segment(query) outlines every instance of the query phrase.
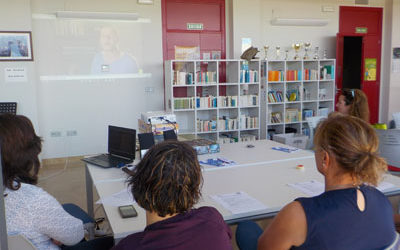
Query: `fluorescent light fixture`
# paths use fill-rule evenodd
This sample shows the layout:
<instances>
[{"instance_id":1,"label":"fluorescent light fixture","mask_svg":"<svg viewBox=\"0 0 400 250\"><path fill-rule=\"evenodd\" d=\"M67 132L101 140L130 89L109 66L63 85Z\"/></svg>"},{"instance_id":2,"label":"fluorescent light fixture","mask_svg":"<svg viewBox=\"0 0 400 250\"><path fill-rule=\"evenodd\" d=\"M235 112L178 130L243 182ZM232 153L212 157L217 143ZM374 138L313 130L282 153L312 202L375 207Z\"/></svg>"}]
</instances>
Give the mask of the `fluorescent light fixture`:
<instances>
[{"instance_id":1,"label":"fluorescent light fixture","mask_svg":"<svg viewBox=\"0 0 400 250\"><path fill-rule=\"evenodd\" d=\"M271 20L271 24L275 26L325 26L327 25L329 20L328 19L316 18L274 18L272 19Z\"/></svg>"},{"instance_id":2,"label":"fluorescent light fixture","mask_svg":"<svg viewBox=\"0 0 400 250\"><path fill-rule=\"evenodd\" d=\"M56 13L56 17L59 18L67 18L88 19L101 19L120 20L138 20L139 17L137 13L133 13L113 12L98 12L78 11L57 11Z\"/></svg>"}]
</instances>

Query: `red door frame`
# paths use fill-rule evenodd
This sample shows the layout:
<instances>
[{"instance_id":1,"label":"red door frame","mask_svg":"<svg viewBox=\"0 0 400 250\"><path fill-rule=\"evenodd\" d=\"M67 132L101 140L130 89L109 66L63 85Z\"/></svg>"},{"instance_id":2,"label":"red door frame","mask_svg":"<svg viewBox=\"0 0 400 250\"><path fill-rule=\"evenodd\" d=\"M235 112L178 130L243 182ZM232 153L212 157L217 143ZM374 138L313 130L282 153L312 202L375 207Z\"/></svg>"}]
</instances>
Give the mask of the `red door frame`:
<instances>
[{"instance_id":1,"label":"red door frame","mask_svg":"<svg viewBox=\"0 0 400 250\"><path fill-rule=\"evenodd\" d=\"M370 114L370 118L372 123L378 122L379 118L380 81L381 71L381 57L382 49L381 45L382 37L383 8L344 6L340 6L339 21L339 34L343 34L347 36L356 36L361 34L355 33L355 27L367 27L369 32L363 35L362 66L361 87L366 94L369 100ZM364 81L365 68L364 66L365 58L376 58L377 61L376 66L376 81ZM361 16L366 13L378 15L377 17L371 16L378 21L371 24L371 21ZM360 13L360 17L358 19L355 14L349 19L350 15L346 16L345 12L351 12ZM337 69L338 69L338 61L343 59L338 56L340 51L339 47L337 47ZM342 79L337 70L337 75L340 79L340 86L342 83ZM337 39L337 46L341 42ZM372 45L377 40L377 45ZM347 18L347 22L343 19Z\"/></svg>"}]
</instances>

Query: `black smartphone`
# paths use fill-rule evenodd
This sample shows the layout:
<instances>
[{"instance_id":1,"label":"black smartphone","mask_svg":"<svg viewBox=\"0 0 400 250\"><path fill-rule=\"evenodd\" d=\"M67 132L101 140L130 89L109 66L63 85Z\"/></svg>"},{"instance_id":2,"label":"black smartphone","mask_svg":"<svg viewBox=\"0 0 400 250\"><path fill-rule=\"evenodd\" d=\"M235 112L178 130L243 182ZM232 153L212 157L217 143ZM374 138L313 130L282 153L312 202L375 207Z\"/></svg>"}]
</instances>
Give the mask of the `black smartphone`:
<instances>
[{"instance_id":1,"label":"black smartphone","mask_svg":"<svg viewBox=\"0 0 400 250\"><path fill-rule=\"evenodd\" d=\"M122 218L126 218L135 217L137 216L137 212L133 206L134 205L128 205L124 206L120 206L118 207L119 211L120 214Z\"/></svg>"}]
</instances>

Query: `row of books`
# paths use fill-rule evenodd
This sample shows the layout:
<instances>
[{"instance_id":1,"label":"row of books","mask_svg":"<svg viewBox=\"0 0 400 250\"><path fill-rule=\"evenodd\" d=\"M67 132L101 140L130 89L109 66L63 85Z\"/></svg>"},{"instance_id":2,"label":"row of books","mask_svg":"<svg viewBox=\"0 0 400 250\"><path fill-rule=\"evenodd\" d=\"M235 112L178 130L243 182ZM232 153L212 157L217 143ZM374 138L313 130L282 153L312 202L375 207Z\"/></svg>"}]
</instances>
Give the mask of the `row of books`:
<instances>
[{"instance_id":1,"label":"row of books","mask_svg":"<svg viewBox=\"0 0 400 250\"><path fill-rule=\"evenodd\" d=\"M218 100L217 102L217 100L218 98L214 96L209 96L205 97L197 97L196 100L196 107L199 108L210 108L217 107Z\"/></svg>"},{"instance_id":2,"label":"row of books","mask_svg":"<svg viewBox=\"0 0 400 250\"><path fill-rule=\"evenodd\" d=\"M219 119L218 122L218 129L221 130L233 130L238 129L238 119L236 118L229 118L224 116L224 117Z\"/></svg>"},{"instance_id":3,"label":"row of books","mask_svg":"<svg viewBox=\"0 0 400 250\"><path fill-rule=\"evenodd\" d=\"M236 107L238 102L238 96L219 96L218 101L218 107Z\"/></svg>"},{"instance_id":4,"label":"row of books","mask_svg":"<svg viewBox=\"0 0 400 250\"><path fill-rule=\"evenodd\" d=\"M270 112L269 115L269 119L270 123L282 123L282 116L281 112Z\"/></svg>"},{"instance_id":5,"label":"row of books","mask_svg":"<svg viewBox=\"0 0 400 250\"><path fill-rule=\"evenodd\" d=\"M284 72L282 71L268 71L268 81L284 81Z\"/></svg>"},{"instance_id":6,"label":"row of books","mask_svg":"<svg viewBox=\"0 0 400 250\"><path fill-rule=\"evenodd\" d=\"M318 70L312 69L305 69L304 72L304 80L317 80L318 78Z\"/></svg>"},{"instance_id":7,"label":"row of books","mask_svg":"<svg viewBox=\"0 0 400 250\"><path fill-rule=\"evenodd\" d=\"M240 83L252 83L257 82L259 81L258 76L258 71L254 70L240 70Z\"/></svg>"},{"instance_id":8,"label":"row of books","mask_svg":"<svg viewBox=\"0 0 400 250\"><path fill-rule=\"evenodd\" d=\"M257 141L255 140L257 139L256 135L248 134L242 134L240 137L240 141L243 142Z\"/></svg>"},{"instance_id":9,"label":"row of books","mask_svg":"<svg viewBox=\"0 0 400 250\"><path fill-rule=\"evenodd\" d=\"M325 65L320 67L320 79L325 80L329 80L334 78L334 65Z\"/></svg>"},{"instance_id":10,"label":"row of books","mask_svg":"<svg viewBox=\"0 0 400 250\"><path fill-rule=\"evenodd\" d=\"M286 73L286 80L289 81L294 81L301 80L302 71L300 70L287 70Z\"/></svg>"},{"instance_id":11,"label":"row of books","mask_svg":"<svg viewBox=\"0 0 400 250\"><path fill-rule=\"evenodd\" d=\"M202 132L217 131L217 124L216 120L203 120L197 119L197 132Z\"/></svg>"},{"instance_id":12,"label":"row of books","mask_svg":"<svg viewBox=\"0 0 400 250\"><path fill-rule=\"evenodd\" d=\"M283 102L283 96L282 91L278 91L273 90L269 91L268 92L268 102L270 103Z\"/></svg>"},{"instance_id":13,"label":"row of books","mask_svg":"<svg viewBox=\"0 0 400 250\"><path fill-rule=\"evenodd\" d=\"M193 73L184 72L178 71L173 71L173 85L190 85L194 84L193 79Z\"/></svg>"},{"instance_id":14,"label":"row of books","mask_svg":"<svg viewBox=\"0 0 400 250\"><path fill-rule=\"evenodd\" d=\"M301 120L301 114L298 109L292 108L287 108L285 112L286 117L285 118L286 123L295 122L297 122Z\"/></svg>"},{"instance_id":15,"label":"row of books","mask_svg":"<svg viewBox=\"0 0 400 250\"><path fill-rule=\"evenodd\" d=\"M243 129L247 129L258 128L259 121L259 117L255 117L247 116L242 114L240 117L240 128Z\"/></svg>"},{"instance_id":16,"label":"row of books","mask_svg":"<svg viewBox=\"0 0 400 250\"><path fill-rule=\"evenodd\" d=\"M216 141L220 144L224 144L237 142L238 140L238 138L237 137L233 137L225 134L222 134L218 137L220 138Z\"/></svg>"},{"instance_id":17,"label":"row of books","mask_svg":"<svg viewBox=\"0 0 400 250\"><path fill-rule=\"evenodd\" d=\"M295 101L299 101L300 99L300 95L298 87L297 89L288 89L286 92L286 101L291 101L291 102Z\"/></svg>"},{"instance_id":18,"label":"row of books","mask_svg":"<svg viewBox=\"0 0 400 250\"><path fill-rule=\"evenodd\" d=\"M240 106L243 107L254 106L258 106L259 104L259 102L258 95L243 95L241 96L240 97Z\"/></svg>"},{"instance_id":19,"label":"row of books","mask_svg":"<svg viewBox=\"0 0 400 250\"><path fill-rule=\"evenodd\" d=\"M197 74L197 83L206 84L213 84L217 83L217 72L209 71L204 72L202 71L198 71Z\"/></svg>"},{"instance_id":20,"label":"row of books","mask_svg":"<svg viewBox=\"0 0 400 250\"><path fill-rule=\"evenodd\" d=\"M303 109L303 117L304 121L307 117L313 117L315 114L313 110L311 109Z\"/></svg>"},{"instance_id":21,"label":"row of books","mask_svg":"<svg viewBox=\"0 0 400 250\"><path fill-rule=\"evenodd\" d=\"M175 98L174 101L174 109L194 109L195 107L195 97L183 97L181 98Z\"/></svg>"}]
</instances>

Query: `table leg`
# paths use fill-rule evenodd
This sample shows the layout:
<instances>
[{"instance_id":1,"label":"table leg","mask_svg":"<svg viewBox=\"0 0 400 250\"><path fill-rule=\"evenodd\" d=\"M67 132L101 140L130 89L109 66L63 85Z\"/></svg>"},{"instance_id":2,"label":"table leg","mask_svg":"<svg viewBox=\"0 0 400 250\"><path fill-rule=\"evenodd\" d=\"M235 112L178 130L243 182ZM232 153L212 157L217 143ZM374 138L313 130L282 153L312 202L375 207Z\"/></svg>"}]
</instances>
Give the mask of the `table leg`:
<instances>
[{"instance_id":1,"label":"table leg","mask_svg":"<svg viewBox=\"0 0 400 250\"><path fill-rule=\"evenodd\" d=\"M87 164L85 167L86 183L87 201L87 211L90 217L94 218L94 214L93 199L93 182L89 172L88 169Z\"/></svg>"}]
</instances>

